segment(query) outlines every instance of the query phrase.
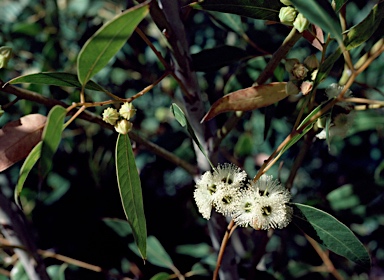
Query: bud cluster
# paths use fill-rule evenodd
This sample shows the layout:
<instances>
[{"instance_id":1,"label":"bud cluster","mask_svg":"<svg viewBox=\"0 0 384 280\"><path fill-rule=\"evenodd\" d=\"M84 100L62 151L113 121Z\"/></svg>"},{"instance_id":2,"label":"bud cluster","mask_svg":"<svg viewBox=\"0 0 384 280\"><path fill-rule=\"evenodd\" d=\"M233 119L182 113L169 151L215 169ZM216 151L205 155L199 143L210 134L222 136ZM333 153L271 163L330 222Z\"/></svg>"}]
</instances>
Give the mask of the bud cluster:
<instances>
[{"instance_id":1,"label":"bud cluster","mask_svg":"<svg viewBox=\"0 0 384 280\"><path fill-rule=\"evenodd\" d=\"M257 230L267 230L271 228L284 228L289 224L292 218L292 207L287 205L291 197L290 192L270 176L262 175L258 181L254 182L252 180L246 181L247 174L238 167L232 164L219 165L214 171L208 171L203 174L201 178L197 181L194 196L199 211L205 219L210 219L212 209L219 213L232 218L238 226L250 226Z\"/></svg>"},{"instance_id":2,"label":"bud cluster","mask_svg":"<svg viewBox=\"0 0 384 280\"><path fill-rule=\"evenodd\" d=\"M287 0L280 0L283 4L287 6L288 7L283 7L280 9L279 16L280 21L284 24L288 25L293 26L301 33L305 30L306 30L309 25L309 21L300 13L293 7L291 1Z\"/></svg>"},{"instance_id":3,"label":"bud cluster","mask_svg":"<svg viewBox=\"0 0 384 280\"><path fill-rule=\"evenodd\" d=\"M136 110L132 104L132 103L125 102L118 111L115 109L110 107L105 109L102 115L104 121L114 126L115 130L119 133L122 134L126 134L131 130L133 125L129 120L135 115L136 111Z\"/></svg>"},{"instance_id":4,"label":"bud cluster","mask_svg":"<svg viewBox=\"0 0 384 280\"><path fill-rule=\"evenodd\" d=\"M309 93L312 89L313 85L313 81L316 79L317 69L319 67L319 63L317 59L313 54L305 59L303 63L300 63L298 59L286 59L285 66L286 70L289 74L289 81L286 87L287 94L292 95L299 94L297 93L301 92L305 95Z\"/></svg>"}]
</instances>

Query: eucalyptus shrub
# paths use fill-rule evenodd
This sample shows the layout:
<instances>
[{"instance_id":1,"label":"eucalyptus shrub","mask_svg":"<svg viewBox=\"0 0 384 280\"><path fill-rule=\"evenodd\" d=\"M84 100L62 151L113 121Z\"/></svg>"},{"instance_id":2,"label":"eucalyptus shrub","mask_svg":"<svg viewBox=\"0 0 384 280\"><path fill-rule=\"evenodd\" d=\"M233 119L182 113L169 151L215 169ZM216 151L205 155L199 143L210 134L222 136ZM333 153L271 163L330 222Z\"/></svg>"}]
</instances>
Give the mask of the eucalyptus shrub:
<instances>
[{"instance_id":1,"label":"eucalyptus shrub","mask_svg":"<svg viewBox=\"0 0 384 280\"><path fill-rule=\"evenodd\" d=\"M289 239L283 232L296 225L324 262L320 271L337 279L349 278L352 273L334 266L326 249L351 261L368 275L371 265L370 254L365 246L343 222L300 198L300 188L295 188L295 178L314 142L324 141L331 150L333 139L345 139L353 129L355 117L362 112L380 113L384 103L381 96L362 93L362 89L383 91L383 83L377 87L364 81L364 73L376 63L383 71L382 54L384 47L382 23L384 3L380 1L366 3L364 16L350 10L354 3L343 0L328 1L324 0L258 1L239 0L229 1L207 0L195 2L153 0L134 5L104 23L81 47L67 62L74 71L45 71L15 76L11 44L4 43L0 50L1 75L10 79L0 81L1 91L8 101L0 105L3 119L22 99L50 110L47 116L39 113L23 115L20 109L18 120L6 123L0 131L1 171L6 172L18 161L23 160L14 189L14 202L2 193L0 208L2 249L15 251L19 260L11 264L3 263L1 274L18 280L26 274L29 279L47 279L64 275L64 270L53 264L46 269L43 257L49 257L98 272L104 269L39 249L24 229L26 223L19 218L23 209L23 190L32 173L37 169L40 185L57 163L54 157L64 134L81 119L113 132L116 140L114 159L118 189L126 220L105 219L105 223L122 236L133 235L135 244L129 244L130 249L143 259L166 270L155 275L135 275L134 279L183 279L191 277L204 277L216 279L252 279L256 272L263 269L268 241L276 234ZM140 145L186 171L194 181L194 188L188 193L195 202L196 213L206 220L215 254L215 263L200 261L187 272L179 270L155 236L148 236L144 203L139 169L135 157L135 145ZM157 91L156 94L170 95L171 102L169 112L161 112L165 120L175 125L175 121L188 133L193 143L195 158L191 161L152 143L135 125L137 115L143 114L135 104L145 99L148 93L161 85L172 83L177 94ZM133 34L140 37L153 54L162 73L142 90L124 97L109 90L110 85L97 82L114 59L121 54ZM295 109L284 111L283 121L290 132L278 135L279 142L263 156L257 169L238 159L243 154L253 156L256 140L248 135L235 133L237 145L224 154L223 149L230 133L246 122L251 123L252 114L264 113L264 142L268 137L273 121L268 110L290 105ZM191 54L188 19L191 14L208 18L227 34L234 34L236 39L223 46L207 47ZM254 40L258 27L282 38L277 49ZM246 87L236 80L237 72L231 70L237 63L238 71L252 69L254 60L261 68ZM44 95L37 92L41 85L55 86L73 94L64 102L52 95ZM215 86L207 84L201 72L215 74L217 84L222 96L209 95ZM280 173L284 162L292 162L288 176L282 177ZM246 272L238 261L252 253ZM231 238L253 246L240 249ZM269 271L281 280L285 271ZM123 278L118 273L109 271L108 277ZM102 99L90 93L97 91L104 94ZM383 165L379 165L375 176L379 178ZM13 86L17 84L31 84L29 88ZM358 23L350 19L359 15ZM151 35L157 31L157 42Z\"/></svg>"}]
</instances>

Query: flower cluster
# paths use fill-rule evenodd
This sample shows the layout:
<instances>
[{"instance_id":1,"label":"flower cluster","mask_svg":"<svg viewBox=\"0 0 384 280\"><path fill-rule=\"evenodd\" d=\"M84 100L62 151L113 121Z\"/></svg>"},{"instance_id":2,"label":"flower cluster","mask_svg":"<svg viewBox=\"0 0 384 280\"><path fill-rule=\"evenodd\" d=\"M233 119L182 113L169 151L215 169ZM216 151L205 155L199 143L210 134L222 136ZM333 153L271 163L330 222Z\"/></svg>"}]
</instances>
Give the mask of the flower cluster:
<instances>
[{"instance_id":1,"label":"flower cluster","mask_svg":"<svg viewBox=\"0 0 384 280\"><path fill-rule=\"evenodd\" d=\"M285 5L287 5L287 7L282 7L279 12L279 18L282 23L288 25L292 26L292 25L301 33L305 30L306 30L309 25L309 21L300 13L293 7L291 1L287 0L279 0Z\"/></svg>"},{"instance_id":2,"label":"flower cluster","mask_svg":"<svg viewBox=\"0 0 384 280\"><path fill-rule=\"evenodd\" d=\"M250 226L257 230L261 229L266 230L273 228L284 228L289 224L292 218L293 208L287 205L291 197L290 192L270 176L265 175L261 176L259 180L255 182L251 180L247 182L247 174L238 167L232 164L224 164L217 167L213 172L209 171L205 172L202 176L196 183L196 188L194 192L194 197L199 211L206 220L210 218L212 209L226 216L232 217L237 225L242 226Z\"/></svg>"},{"instance_id":3,"label":"flower cluster","mask_svg":"<svg viewBox=\"0 0 384 280\"><path fill-rule=\"evenodd\" d=\"M131 130L133 125L129 120L135 115L136 111L137 110L133 107L132 103L125 102L121 107L119 111L113 108L108 108L104 110L103 115L103 120L108 123L114 126L116 131L121 134L126 134Z\"/></svg>"}]
</instances>

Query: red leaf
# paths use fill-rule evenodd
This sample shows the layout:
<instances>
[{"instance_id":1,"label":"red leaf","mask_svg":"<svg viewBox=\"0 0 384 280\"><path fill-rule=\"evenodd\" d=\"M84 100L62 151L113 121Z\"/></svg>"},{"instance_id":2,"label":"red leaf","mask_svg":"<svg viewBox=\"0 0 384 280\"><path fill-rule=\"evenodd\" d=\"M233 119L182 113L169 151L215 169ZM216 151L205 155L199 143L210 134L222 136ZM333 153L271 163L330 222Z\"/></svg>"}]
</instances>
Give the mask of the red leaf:
<instances>
[{"instance_id":1,"label":"red leaf","mask_svg":"<svg viewBox=\"0 0 384 280\"><path fill-rule=\"evenodd\" d=\"M312 33L307 30L303 32L303 37L316 48L321 51L323 50L323 48L322 44L324 44L324 37L322 29L316 25L312 24ZM315 37L314 35L315 33Z\"/></svg>"},{"instance_id":2,"label":"red leaf","mask_svg":"<svg viewBox=\"0 0 384 280\"><path fill-rule=\"evenodd\" d=\"M252 110L267 106L279 101L283 99L289 95L286 92L286 82L277 82L264 85L256 86L243 89L236 91L226 95L215 102L205 116L203 117L202 122L207 121L211 119L217 115L224 112L231 111L245 111Z\"/></svg>"},{"instance_id":3,"label":"red leaf","mask_svg":"<svg viewBox=\"0 0 384 280\"><path fill-rule=\"evenodd\" d=\"M39 114L31 114L23 117L18 120L7 123L0 131L0 172L11 166L15 163L25 158L33 148L41 139L42 132L46 121L46 117Z\"/></svg>"}]
</instances>

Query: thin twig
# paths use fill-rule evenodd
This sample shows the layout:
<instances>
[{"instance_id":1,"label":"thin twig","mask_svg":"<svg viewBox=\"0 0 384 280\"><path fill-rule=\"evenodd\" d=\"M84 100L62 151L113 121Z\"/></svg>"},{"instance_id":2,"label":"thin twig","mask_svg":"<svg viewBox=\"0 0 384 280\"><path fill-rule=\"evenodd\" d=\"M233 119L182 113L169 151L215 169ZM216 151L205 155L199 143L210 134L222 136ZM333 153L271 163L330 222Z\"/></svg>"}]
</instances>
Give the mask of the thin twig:
<instances>
[{"instance_id":1,"label":"thin twig","mask_svg":"<svg viewBox=\"0 0 384 280\"><path fill-rule=\"evenodd\" d=\"M322 260L327 269L327 271L333 275L337 280L344 280L344 279L336 269L333 264L331 260L329 258L328 254L322 250L322 249L316 241L306 234L303 234L315 250Z\"/></svg>"}]
</instances>

